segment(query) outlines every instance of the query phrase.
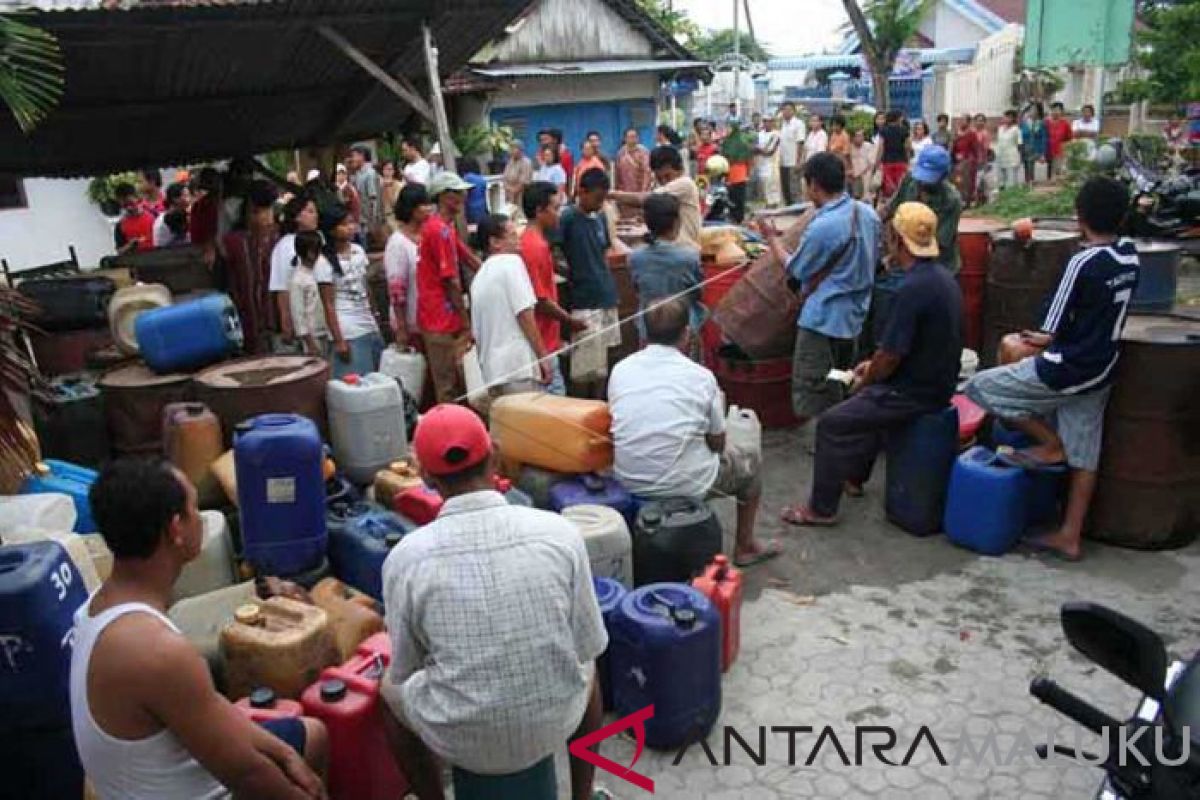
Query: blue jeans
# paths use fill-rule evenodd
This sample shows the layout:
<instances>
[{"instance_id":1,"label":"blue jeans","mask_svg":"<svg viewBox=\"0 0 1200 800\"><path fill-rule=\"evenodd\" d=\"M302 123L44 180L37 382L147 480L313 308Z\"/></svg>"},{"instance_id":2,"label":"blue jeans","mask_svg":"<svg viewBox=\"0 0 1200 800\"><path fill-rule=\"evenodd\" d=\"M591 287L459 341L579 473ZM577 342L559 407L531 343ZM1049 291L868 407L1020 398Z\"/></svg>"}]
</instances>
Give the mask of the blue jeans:
<instances>
[{"instance_id":1,"label":"blue jeans","mask_svg":"<svg viewBox=\"0 0 1200 800\"><path fill-rule=\"evenodd\" d=\"M566 386L559 358L555 357L551 359L552 375L551 382L547 385L546 390L548 393L560 396L566 396Z\"/></svg>"},{"instance_id":2,"label":"blue jeans","mask_svg":"<svg viewBox=\"0 0 1200 800\"><path fill-rule=\"evenodd\" d=\"M338 379L350 374L365 375L369 373L378 371L381 356L385 345L382 337L377 331L346 341L350 349L350 358L348 362L341 360L332 344L330 345L329 360L332 366L332 378Z\"/></svg>"}]
</instances>

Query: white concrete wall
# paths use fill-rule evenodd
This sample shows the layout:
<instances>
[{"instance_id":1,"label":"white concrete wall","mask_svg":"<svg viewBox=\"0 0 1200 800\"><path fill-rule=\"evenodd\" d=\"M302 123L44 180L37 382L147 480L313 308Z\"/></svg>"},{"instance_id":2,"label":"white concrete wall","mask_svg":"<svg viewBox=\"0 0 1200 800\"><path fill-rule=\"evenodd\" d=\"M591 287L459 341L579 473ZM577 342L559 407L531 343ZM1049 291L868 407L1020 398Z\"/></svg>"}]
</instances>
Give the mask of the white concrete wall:
<instances>
[{"instance_id":1,"label":"white concrete wall","mask_svg":"<svg viewBox=\"0 0 1200 800\"><path fill-rule=\"evenodd\" d=\"M114 254L112 225L86 197L87 179L57 179L31 178L24 181L27 207L18 209L0 209L0 256L8 261L10 269L18 270L69 259L68 247L74 244L81 266L96 266L102 256Z\"/></svg>"},{"instance_id":2,"label":"white concrete wall","mask_svg":"<svg viewBox=\"0 0 1200 800\"><path fill-rule=\"evenodd\" d=\"M935 12L936 18L933 38L935 47L940 49L964 47L974 45L986 35L986 31L948 7L944 4L939 4Z\"/></svg>"},{"instance_id":3,"label":"white concrete wall","mask_svg":"<svg viewBox=\"0 0 1200 800\"><path fill-rule=\"evenodd\" d=\"M1011 25L979 43L973 64L951 69L945 76L944 106L938 110L953 115L982 113L996 117L1012 106L1012 81L1014 76L1016 55L1023 38L1023 26Z\"/></svg>"}]
</instances>

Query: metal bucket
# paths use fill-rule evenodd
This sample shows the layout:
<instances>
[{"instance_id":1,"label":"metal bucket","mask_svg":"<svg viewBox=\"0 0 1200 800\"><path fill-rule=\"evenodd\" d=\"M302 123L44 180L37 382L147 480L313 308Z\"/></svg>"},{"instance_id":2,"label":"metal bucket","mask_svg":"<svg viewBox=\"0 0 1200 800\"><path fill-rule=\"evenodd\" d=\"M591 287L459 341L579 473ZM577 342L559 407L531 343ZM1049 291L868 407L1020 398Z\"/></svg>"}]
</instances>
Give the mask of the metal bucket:
<instances>
[{"instance_id":1,"label":"metal bucket","mask_svg":"<svg viewBox=\"0 0 1200 800\"><path fill-rule=\"evenodd\" d=\"M161 455L163 447L162 434L162 413L167 405L188 400L190 392L191 375L182 373L163 375L156 374L140 361L105 372L98 383L102 395L110 442L115 455L140 456Z\"/></svg>"},{"instance_id":2,"label":"metal bucket","mask_svg":"<svg viewBox=\"0 0 1200 800\"><path fill-rule=\"evenodd\" d=\"M220 419L226 444L230 444L236 425L248 418L266 413L294 413L307 417L317 424L324 439L329 439L325 403L325 385L330 375L330 365L322 359L309 356L266 356L239 359L210 367L196 374L194 381L195 399L207 405Z\"/></svg>"},{"instance_id":3,"label":"metal bucket","mask_svg":"<svg viewBox=\"0 0 1200 800\"><path fill-rule=\"evenodd\" d=\"M1140 262L1139 281L1130 305L1131 311L1147 313L1170 312L1175 303L1178 286L1178 274L1183 250L1178 244L1165 241L1139 240L1136 244Z\"/></svg>"},{"instance_id":4,"label":"metal bucket","mask_svg":"<svg viewBox=\"0 0 1200 800\"><path fill-rule=\"evenodd\" d=\"M1105 419L1104 440L1096 492L1091 511L1089 536L1114 544L1141 549L1155 549L1180 546L1195 538L1200 528L1200 407L1195 398L1200 395L1200 322L1175 316L1131 316L1126 324L1114 384Z\"/></svg>"},{"instance_id":5,"label":"metal bucket","mask_svg":"<svg viewBox=\"0 0 1200 800\"><path fill-rule=\"evenodd\" d=\"M1078 234L1052 230L1036 229L1030 241L1018 241L1010 231L992 234L993 248L986 283L983 336L980 356L985 366L995 366L998 346L1003 335L1025 329L1036 329L1040 324L1046 301L1055 290L1070 259L1076 252L1080 239Z\"/></svg>"}]
</instances>

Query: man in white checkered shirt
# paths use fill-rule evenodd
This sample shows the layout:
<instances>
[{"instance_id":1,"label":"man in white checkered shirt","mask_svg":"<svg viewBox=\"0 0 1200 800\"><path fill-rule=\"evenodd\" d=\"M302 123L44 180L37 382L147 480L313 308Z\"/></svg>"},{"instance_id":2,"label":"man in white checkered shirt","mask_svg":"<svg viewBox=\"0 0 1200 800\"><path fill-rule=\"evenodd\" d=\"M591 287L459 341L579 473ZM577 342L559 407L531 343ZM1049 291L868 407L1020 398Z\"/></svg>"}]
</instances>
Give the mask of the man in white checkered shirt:
<instances>
[{"instance_id":1,"label":"man in white checkered shirt","mask_svg":"<svg viewBox=\"0 0 1200 800\"><path fill-rule=\"evenodd\" d=\"M509 504L492 487L492 442L480 419L463 406L440 405L421 418L412 445L426 480L447 499L437 520L405 537L390 553L383 567L383 592L394 659L381 691L390 711L389 734L400 765L421 800L442 797L440 770L434 755L459 768L481 775L509 775L539 766L570 740L597 730L603 718L593 665L608 643L594 591L587 553L579 531L561 516ZM571 758L572 797L578 800L592 798L593 766Z\"/></svg>"}]
</instances>

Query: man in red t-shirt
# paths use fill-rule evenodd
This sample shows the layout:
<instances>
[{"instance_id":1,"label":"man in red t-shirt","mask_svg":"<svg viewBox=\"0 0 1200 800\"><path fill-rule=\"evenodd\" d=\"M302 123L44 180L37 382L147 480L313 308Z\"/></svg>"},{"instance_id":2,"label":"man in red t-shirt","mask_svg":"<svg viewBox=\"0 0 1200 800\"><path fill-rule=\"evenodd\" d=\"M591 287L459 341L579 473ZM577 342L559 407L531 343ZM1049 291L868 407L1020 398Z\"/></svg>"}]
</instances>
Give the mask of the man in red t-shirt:
<instances>
[{"instance_id":1,"label":"man in red t-shirt","mask_svg":"<svg viewBox=\"0 0 1200 800\"><path fill-rule=\"evenodd\" d=\"M121 219L117 222L114 232L115 245L119 255L132 251L144 251L153 249L153 228L155 217L145 209L135 187L129 183L119 183L114 190L114 195L122 209Z\"/></svg>"},{"instance_id":2,"label":"man in red t-shirt","mask_svg":"<svg viewBox=\"0 0 1200 800\"><path fill-rule=\"evenodd\" d=\"M530 277L536 298L535 317L540 334L547 351L552 354L562 347L561 331L564 323L574 331L585 330L586 322L574 318L559 305L554 260L546 234L558 229L561 198L553 183L539 181L527 185L522 198L523 211L529 223L521 238L520 253ZM546 390L563 397L566 393L566 386L559 360L556 356L551 359L552 378Z\"/></svg>"},{"instance_id":3,"label":"man in red t-shirt","mask_svg":"<svg viewBox=\"0 0 1200 800\"><path fill-rule=\"evenodd\" d=\"M1073 138L1071 123L1064 115L1064 105L1060 102L1053 102L1051 106L1050 118L1046 122L1048 142L1047 165L1049 178L1053 178L1056 173L1061 173L1065 167L1065 144Z\"/></svg>"},{"instance_id":4,"label":"man in red t-shirt","mask_svg":"<svg viewBox=\"0 0 1200 800\"><path fill-rule=\"evenodd\" d=\"M462 212L466 193L472 186L453 172L441 172L428 185L429 196L438 205L438 212L429 217L422 229L418 250L417 276L418 296L417 320L422 336L438 403L458 402L466 392L460 359L472 343L470 319L465 304L460 259L465 262L472 274L479 266L479 259L460 241L455 222Z\"/></svg>"}]
</instances>

